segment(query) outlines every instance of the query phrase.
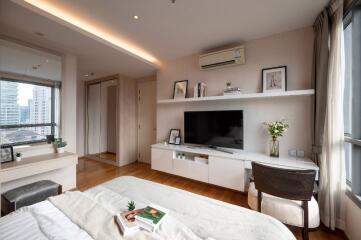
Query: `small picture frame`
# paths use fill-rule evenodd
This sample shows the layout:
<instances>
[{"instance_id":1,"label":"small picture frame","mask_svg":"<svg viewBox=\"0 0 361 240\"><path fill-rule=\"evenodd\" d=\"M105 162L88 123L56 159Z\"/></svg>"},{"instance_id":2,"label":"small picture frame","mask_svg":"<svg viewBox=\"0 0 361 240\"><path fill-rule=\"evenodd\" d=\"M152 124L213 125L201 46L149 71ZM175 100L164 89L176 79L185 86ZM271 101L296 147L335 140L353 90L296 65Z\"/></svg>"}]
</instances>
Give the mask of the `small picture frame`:
<instances>
[{"instance_id":1,"label":"small picture frame","mask_svg":"<svg viewBox=\"0 0 361 240\"><path fill-rule=\"evenodd\" d=\"M180 129L171 129L170 132L168 142L170 144L176 144L176 138L180 137Z\"/></svg>"},{"instance_id":2,"label":"small picture frame","mask_svg":"<svg viewBox=\"0 0 361 240\"><path fill-rule=\"evenodd\" d=\"M173 95L173 99L183 99L187 97L188 85L188 80L181 80L183 81L178 81L174 82L174 88Z\"/></svg>"},{"instance_id":3,"label":"small picture frame","mask_svg":"<svg viewBox=\"0 0 361 240\"><path fill-rule=\"evenodd\" d=\"M282 92L287 91L287 66L280 66L278 67L277 67L262 69L262 89L264 93L269 92Z\"/></svg>"},{"instance_id":4,"label":"small picture frame","mask_svg":"<svg viewBox=\"0 0 361 240\"><path fill-rule=\"evenodd\" d=\"M176 137L174 145L175 144L176 145L180 145L181 141L181 137Z\"/></svg>"},{"instance_id":5,"label":"small picture frame","mask_svg":"<svg viewBox=\"0 0 361 240\"><path fill-rule=\"evenodd\" d=\"M0 163L2 163L14 161L14 156L13 147L8 145L2 145L0 148Z\"/></svg>"}]
</instances>

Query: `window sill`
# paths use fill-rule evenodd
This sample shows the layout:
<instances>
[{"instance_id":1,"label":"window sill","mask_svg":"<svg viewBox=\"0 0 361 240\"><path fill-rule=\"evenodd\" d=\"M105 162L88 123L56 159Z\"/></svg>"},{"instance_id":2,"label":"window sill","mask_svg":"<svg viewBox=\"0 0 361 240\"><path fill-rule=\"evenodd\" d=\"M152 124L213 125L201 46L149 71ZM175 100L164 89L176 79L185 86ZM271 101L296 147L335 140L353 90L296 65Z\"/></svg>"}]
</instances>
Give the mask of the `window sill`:
<instances>
[{"instance_id":1,"label":"window sill","mask_svg":"<svg viewBox=\"0 0 361 240\"><path fill-rule=\"evenodd\" d=\"M348 189L346 190L346 194L350 199L352 201L360 208L361 208L361 197L356 195L353 193Z\"/></svg>"},{"instance_id":2,"label":"window sill","mask_svg":"<svg viewBox=\"0 0 361 240\"><path fill-rule=\"evenodd\" d=\"M44 142L42 143L36 143L24 145L14 146L14 152L24 152L29 151L40 150L44 149L53 148L53 144Z\"/></svg>"}]
</instances>

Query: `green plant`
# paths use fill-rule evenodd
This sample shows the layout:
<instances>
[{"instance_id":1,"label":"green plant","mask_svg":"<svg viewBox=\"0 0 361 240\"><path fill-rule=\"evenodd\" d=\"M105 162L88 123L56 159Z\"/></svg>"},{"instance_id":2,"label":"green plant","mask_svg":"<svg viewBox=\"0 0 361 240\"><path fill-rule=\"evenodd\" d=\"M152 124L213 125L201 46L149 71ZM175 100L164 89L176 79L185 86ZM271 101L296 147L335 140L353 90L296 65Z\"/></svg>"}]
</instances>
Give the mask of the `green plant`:
<instances>
[{"instance_id":1,"label":"green plant","mask_svg":"<svg viewBox=\"0 0 361 240\"><path fill-rule=\"evenodd\" d=\"M283 136L284 132L286 132L289 127L288 121L285 119L283 119L280 121L267 122L263 123L266 127L267 130L269 134L272 138L272 140L277 140L277 138Z\"/></svg>"},{"instance_id":2,"label":"green plant","mask_svg":"<svg viewBox=\"0 0 361 240\"><path fill-rule=\"evenodd\" d=\"M134 210L136 206L135 202L131 200L132 201L128 201L127 207L129 211L133 211Z\"/></svg>"},{"instance_id":3,"label":"green plant","mask_svg":"<svg viewBox=\"0 0 361 240\"><path fill-rule=\"evenodd\" d=\"M14 155L17 157L21 157L22 155L22 153L18 152Z\"/></svg>"},{"instance_id":4,"label":"green plant","mask_svg":"<svg viewBox=\"0 0 361 240\"><path fill-rule=\"evenodd\" d=\"M67 144L67 142L62 140L62 138L56 138L54 141L54 146L57 148L62 148L66 146Z\"/></svg>"}]
</instances>

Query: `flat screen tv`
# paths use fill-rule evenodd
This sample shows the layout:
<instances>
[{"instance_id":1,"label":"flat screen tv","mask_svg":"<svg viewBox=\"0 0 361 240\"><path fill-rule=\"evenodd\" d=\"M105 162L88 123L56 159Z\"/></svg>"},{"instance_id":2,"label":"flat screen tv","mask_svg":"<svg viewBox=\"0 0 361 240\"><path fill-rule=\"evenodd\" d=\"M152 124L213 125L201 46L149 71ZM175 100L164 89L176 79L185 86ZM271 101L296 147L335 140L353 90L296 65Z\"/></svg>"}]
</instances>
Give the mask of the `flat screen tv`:
<instances>
[{"instance_id":1,"label":"flat screen tv","mask_svg":"<svg viewBox=\"0 0 361 240\"><path fill-rule=\"evenodd\" d=\"M185 143L191 144L204 145L211 147L219 147L230 148L243 149L243 110L232 110L230 111L188 111L184 112L184 121Z\"/></svg>"}]
</instances>

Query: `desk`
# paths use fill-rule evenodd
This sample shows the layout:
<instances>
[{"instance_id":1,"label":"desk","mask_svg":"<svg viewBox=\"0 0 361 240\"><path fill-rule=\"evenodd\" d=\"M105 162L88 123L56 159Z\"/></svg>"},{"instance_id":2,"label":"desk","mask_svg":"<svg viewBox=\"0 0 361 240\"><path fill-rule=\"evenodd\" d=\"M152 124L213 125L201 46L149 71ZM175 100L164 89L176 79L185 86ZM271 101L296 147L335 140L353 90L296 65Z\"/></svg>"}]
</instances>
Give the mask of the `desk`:
<instances>
[{"instance_id":1,"label":"desk","mask_svg":"<svg viewBox=\"0 0 361 240\"><path fill-rule=\"evenodd\" d=\"M196 147L185 145L166 145L161 143L152 145L152 150L151 165L153 169L188 178L194 179L198 181L207 182L216 185L241 191L247 191L247 187L251 168L251 162L254 161L265 164L283 168L300 169L311 169L316 171L317 175L316 180L318 176L319 167L309 159L305 158L299 159L282 155L280 158L274 158L265 154L241 150L233 150L232 154L219 151L213 149ZM195 157L204 157L209 160L204 163L197 162ZM180 154L184 154L184 158L176 157Z\"/></svg>"},{"instance_id":2,"label":"desk","mask_svg":"<svg viewBox=\"0 0 361 240\"><path fill-rule=\"evenodd\" d=\"M51 180L62 185L64 191L76 188L76 165L78 162L78 158L76 154L66 152L64 153L53 153L24 158L20 161L14 161L1 164L0 171L0 193L4 192L8 190L40 180Z\"/></svg>"}]
</instances>

